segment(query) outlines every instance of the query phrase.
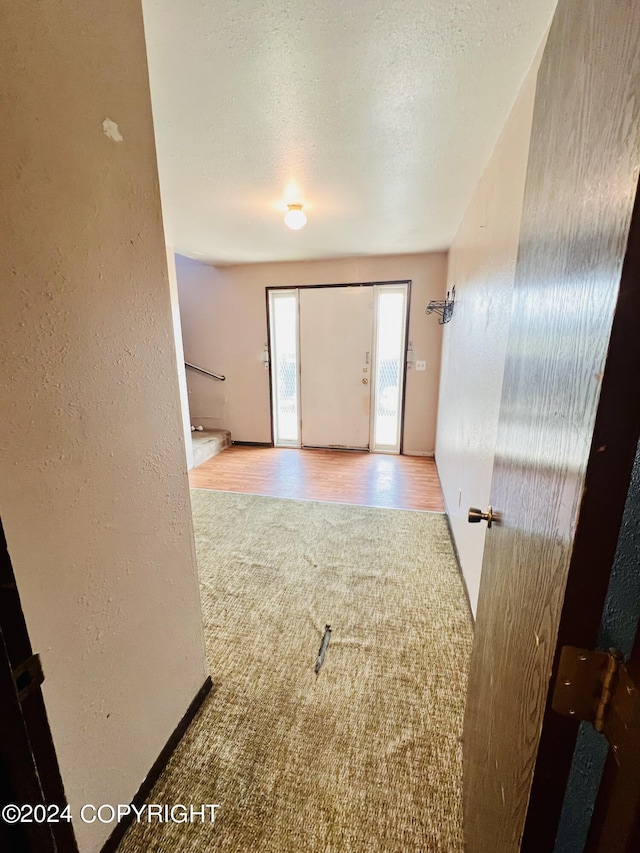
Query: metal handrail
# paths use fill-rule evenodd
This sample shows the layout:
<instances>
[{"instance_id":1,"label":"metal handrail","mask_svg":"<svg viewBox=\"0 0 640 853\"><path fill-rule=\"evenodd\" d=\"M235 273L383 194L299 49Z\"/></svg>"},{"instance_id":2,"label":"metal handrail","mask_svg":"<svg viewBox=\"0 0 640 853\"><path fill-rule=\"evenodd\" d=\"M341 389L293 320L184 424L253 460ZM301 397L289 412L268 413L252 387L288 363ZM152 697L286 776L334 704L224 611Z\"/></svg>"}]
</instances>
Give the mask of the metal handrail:
<instances>
[{"instance_id":1,"label":"metal handrail","mask_svg":"<svg viewBox=\"0 0 640 853\"><path fill-rule=\"evenodd\" d=\"M201 373L210 377L221 381L225 381L225 376L208 371L191 363L185 361L185 366L191 369Z\"/></svg>"}]
</instances>

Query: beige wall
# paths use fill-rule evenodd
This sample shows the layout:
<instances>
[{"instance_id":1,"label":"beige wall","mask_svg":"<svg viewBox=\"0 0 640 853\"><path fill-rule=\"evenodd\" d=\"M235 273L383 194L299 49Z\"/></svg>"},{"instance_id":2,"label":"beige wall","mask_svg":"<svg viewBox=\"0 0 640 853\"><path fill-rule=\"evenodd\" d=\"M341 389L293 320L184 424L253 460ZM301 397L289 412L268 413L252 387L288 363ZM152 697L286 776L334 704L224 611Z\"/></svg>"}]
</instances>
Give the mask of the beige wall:
<instances>
[{"instance_id":1,"label":"beige wall","mask_svg":"<svg viewBox=\"0 0 640 853\"><path fill-rule=\"evenodd\" d=\"M454 316L444 333L437 433L436 459L450 521L473 611L476 610L486 529L486 524L470 525L467 521L468 506L487 507L490 502L490 490L514 278L531 129L536 78L541 55L539 51L483 175L476 189L449 253L448 287L456 287Z\"/></svg>"},{"instance_id":2,"label":"beige wall","mask_svg":"<svg viewBox=\"0 0 640 853\"><path fill-rule=\"evenodd\" d=\"M62 3L48 0L33 4L11 0L3 7L3 50L0 54L0 77L9 107L3 125L0 165L0 278L1 356L5 377L0 410L0 511L34 650L41 654L45 674L44 695L68 797L76 816L82 803L128 803L206 677L166 258L160 207L140 5L126 1ZM97 852L114 826L74 821L82 853ZM115 141L102 130L106 118L117 123L123 141Z\"/></svg>"},{"instance_id":3,"label":"beige wall","mask_svg":"<svg viewBox=\"0 0 640 853\"><path fill-rule=\"evenodd\" d=\"M409 340L413 341L414 358L428 362L426 372L407 371L404 447L405 453L428 454L434 452L436 413L442 332L435 316L425 316L424 309L430 300L443 298L445 292L447 257L445 253L357 258L322 261L246 265L216 268L177 255L177 270L185 355L188 360L205 368L226 375L224 384L190 372L188 378L192 420L205 426L229 428L235 441L267 442L271 440L268 371L264 369L263 352L267 337L265 288L278 286L404 280L412 280Z\"/></svg>"}]
</instances>

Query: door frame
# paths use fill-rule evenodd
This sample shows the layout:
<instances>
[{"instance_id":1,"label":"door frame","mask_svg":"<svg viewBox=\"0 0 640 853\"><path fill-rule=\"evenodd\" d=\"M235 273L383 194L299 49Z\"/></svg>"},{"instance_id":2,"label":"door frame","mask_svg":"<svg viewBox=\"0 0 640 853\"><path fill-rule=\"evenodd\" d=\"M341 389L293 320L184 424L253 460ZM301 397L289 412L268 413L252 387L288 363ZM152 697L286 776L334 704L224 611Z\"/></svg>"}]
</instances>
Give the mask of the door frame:
<instances>
[{"instance_id":1,"label":"door frame","mask_svg":"<svg viewBox=\"0 0 640 853\"><path fill-rule=\"evenodd\" d=\"M279 291L330 288L345 288L406 285L407 289L406 312L406 318L404 334L404 352L402 378L403 382L400 415L400 443L398 455L403 455L407 374L408 369L407 350L409 338L409 328L411 312L411 301L412 279L406 279L360 282L324 283L304 285L265 286L265 297L267 325L266 347L269 369L269 388L271 447L275 446L274 422L274 393L271 367L272 361L270 307L270 291ZM300 362L298 358L298 394L300 398ZM370 437L371 435L371 419L370 421ZM374 451L381 453L385 451Z\"/></svg>"},{"instance_id":2,"label":"door frame","mask_svg":"<svg viewBox=\"0 0 640 853\"><path fill-rule=\"evenodd\" d=\"M16 673L20 665L32 658L32 649L2 525L0 519L0 775L3 789L0 795L12 804L48 807L56 807L58 815L68 807L39 681L35 681L27 694L19 698ZM12 834L10 841L17 853L79 853L71 820L64 819L58 822L44 823L34 822L0 826L0 841L4 831Z\"/></svg>"}]
</instances>

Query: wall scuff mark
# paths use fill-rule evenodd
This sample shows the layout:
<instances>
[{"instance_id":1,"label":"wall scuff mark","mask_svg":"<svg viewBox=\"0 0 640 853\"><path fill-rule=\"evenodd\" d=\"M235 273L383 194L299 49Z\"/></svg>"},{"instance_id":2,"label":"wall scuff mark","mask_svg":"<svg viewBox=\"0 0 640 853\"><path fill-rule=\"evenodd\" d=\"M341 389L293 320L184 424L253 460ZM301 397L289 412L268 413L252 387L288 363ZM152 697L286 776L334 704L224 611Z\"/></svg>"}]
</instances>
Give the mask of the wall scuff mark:
<instances>
[{"instance_id":1,"label":"wall scuff mark","mask_svg":"<svg viewBox=\"0 0 640 853\"><path fill-rule=\"evenodd\" d=\"M106 136L110 139L115 142L122 142L123 138L119 130L118 124L106 117L102 124L103 130Z\"/></svg>"}]
</instances>

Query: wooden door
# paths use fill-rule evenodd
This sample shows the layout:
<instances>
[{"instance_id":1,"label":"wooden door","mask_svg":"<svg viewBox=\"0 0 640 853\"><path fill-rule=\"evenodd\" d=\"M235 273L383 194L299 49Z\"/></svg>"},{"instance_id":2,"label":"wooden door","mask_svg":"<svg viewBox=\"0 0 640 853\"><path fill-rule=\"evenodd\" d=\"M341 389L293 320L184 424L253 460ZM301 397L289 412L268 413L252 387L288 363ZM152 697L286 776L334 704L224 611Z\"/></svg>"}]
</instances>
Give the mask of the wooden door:
<instances>
[{"instance_id":1,"label":"wooden door","mask_svg":"<svg viewBox=\"0 0 640 853\"><path fill-rule=\"evenodd\" d=\"M487 531L464 731L464 790L465 834L468 853L552 850L578 723L553 713L548 702L559 647L566 644L586 646L595 642L633 460L640 421L637 368L640 363L640 307L638 298L640 223L635 215L631 226L640 159L640 21L637 3L626 0L560 0L539 72L491 496L499 521Z\"/></svg>"},{"instance_id":2,"label":"wooden door","mask_svg":"<svg viewBox=\"0 0 640 853\"><path fill-rule=\"evenodd\" d=\"M368 286L332 287L304 288L300 290L300 353L301 425L302 447L335 447L357 449L369 449L371 398L371 356L373 332L373 288Z\"/></svg>"}]
</instances>

